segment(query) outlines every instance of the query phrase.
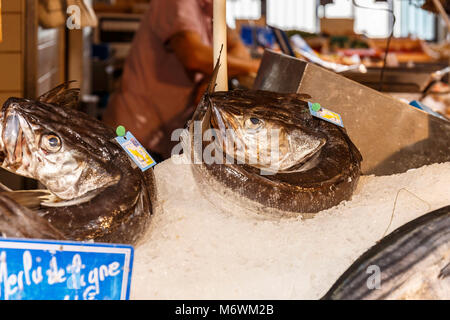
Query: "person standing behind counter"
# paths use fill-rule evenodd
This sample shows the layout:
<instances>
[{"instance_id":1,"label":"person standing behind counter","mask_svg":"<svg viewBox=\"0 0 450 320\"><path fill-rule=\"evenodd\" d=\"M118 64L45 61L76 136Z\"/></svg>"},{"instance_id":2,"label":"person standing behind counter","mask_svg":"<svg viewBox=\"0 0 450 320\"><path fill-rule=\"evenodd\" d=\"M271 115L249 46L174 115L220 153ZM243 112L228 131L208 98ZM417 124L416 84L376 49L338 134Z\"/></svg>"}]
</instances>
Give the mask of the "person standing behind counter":
<instances>
[{"instance_id":1,"label":"person standing behind counter","mask_svg":"<svg viewBox=\"0 0 450 320\"><path fill-rule=\"evenodd\" d=\"M130 53L125 65L120 88L112 97L103 116L103 121L114 127L122 125L132 132L139 141L157 158L165 159L170 157L172 147L177 143L169 140L174 129L183 127L192 114L201 95L206 88L206 84L213 69L212 24L212 0L152 0L148 10L133 41ZM228 72L230 77L242 74L257 73L260 61L251 59L249 52L232 29L228 29Z\"/></svg>"}]
</instances>

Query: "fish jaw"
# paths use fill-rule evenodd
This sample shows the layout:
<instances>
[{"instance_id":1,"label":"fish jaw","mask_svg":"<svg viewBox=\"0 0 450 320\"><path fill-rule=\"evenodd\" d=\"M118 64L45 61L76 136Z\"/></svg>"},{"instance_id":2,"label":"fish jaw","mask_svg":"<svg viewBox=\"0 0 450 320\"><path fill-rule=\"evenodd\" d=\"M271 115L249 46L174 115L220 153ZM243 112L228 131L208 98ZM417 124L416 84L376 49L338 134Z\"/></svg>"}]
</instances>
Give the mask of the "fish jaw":
<instances>
[{"instance_id":1,"label":"fish jaw","mask_svg":"<svg viewBox=\"0 0 450 320\"><path fill-rule=\"evenodd\" d=\"M284 166L279 170L285 172L297 172L309 170L314 162L313 160L319 155L322 148L326 143L327 139L323 136L310 134L299 130L295 130L290 136L289 142L291 153L290 151L291 158L287 159L283 162Z\"/></svg>"},{"instance_id":2,"label":"fish jaw","mask_svg":"<svg viewBox=\"0 0 450 320\"><path fill-rule=\"evenodd\" d=\"M268 172L291 172L304 171L311 168L307 164L309 161L319 154L321 149L325 144L327 140L324 136L290 125L277 122L273 122L269 119L263 119L265 127L258 130L250 130L245 128L243 124L245 120L244 116L230 113L213 105L211 124L215 128L216 144L225 152L227 156L231 156L241 163L245 163Z\"/></svg>"},{"instance_id":3,"label":"fish jaw","mask_svg":"<svg viewBox=\"0 0 450 320\"><path fill-rule=\"evenodd\" d=\"M277 173L283 173L304 171L311 168L307 164L320 153L321 148L325 145L326 139L319 136L315 136L307 133L301 130L297 130L289 133L282 129L274 129L267 133L263 131L259 136L248 139L249 135L246 136L244 143L250 156L245 157L253 160L252 165L260 169L263 169L268 172Z\"/></svg>"},{"instance_id":4,"label":"fish jaw","mask_svg":"<svg viewBox=\"0 0 450 320\"><path fill-rule=\"evenodd\" d=\"M14 173L30 178L34 178L34 161L32 161L32 153L36 152L36 149L33 144L29 140L34 140L34 135L31 128L15 109L13 104L12 107L5 110L3 110L0 120L0 150L2 157L2 161L1 166L5 169Z\"/></svg>"}]
</instances>

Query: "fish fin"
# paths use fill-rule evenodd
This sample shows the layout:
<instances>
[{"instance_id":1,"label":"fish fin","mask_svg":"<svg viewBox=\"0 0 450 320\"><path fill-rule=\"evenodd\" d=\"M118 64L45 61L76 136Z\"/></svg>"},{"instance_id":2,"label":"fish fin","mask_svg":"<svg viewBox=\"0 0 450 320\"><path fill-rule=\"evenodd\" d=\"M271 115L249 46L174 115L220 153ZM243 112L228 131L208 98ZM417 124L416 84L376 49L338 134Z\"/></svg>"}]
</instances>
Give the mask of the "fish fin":
<instances>
[{"instance_id":1,"label":"fish fin","mask_svg":"<svg viewBox=\"0 0 450 320\"><path fill-rule=\"evenodd\" d=\"M69 88L70 84L77 81L68 81L54 88L48 92L40 96L37 100L41 102L58 105L58 106L72 108L77 109L80 102L80 88Z\"/></svg>"},{"instance_id":2,"label":"fish fin","mask_svg":"<svg viewBox=\"0 0 450 320\"><path fill-rule=\"evenodd\" d=\"M216 86L217 76L221 65L220 62L221 53L223 48L223 46L222 44L220 51L219 56L215 65L213 72L211 76L211 79L206 91L206 92L210 94L214 92Z\"/></svg>"},{"instance_id":3,"label":"fish fin","mask_svg":"<svg viewBox=\"0 0 450 320\"><path fill-rule=\"evenodd\" d=\"M91 193L84 196L70 200L63 200L54 195L53 194L45 199L45 201L41 202L41 206L44 207L62 207L79 205L83 203L85 203L93 199L96 195L96 193Z\"/></svg>"},{"instance_id":4,"label":"fish fin","mask_svg":"<svg viewBox=\"0 0 450 320\"><path fill-rule=\"evenodd\" d=\"M41 217L39 211L30 209L19 204L11 197L11 193L6 193L0 192L0 234L2 237L25 238L53 239L58 240L65 240L66 238L61 232L53 227L46 219Z\"/></svg>"},{"instance_id":5,"label":"fish fin","mask_svg":"<svg viewBox=\"0 0 450 320\"><path fill-rule=\"evenodd\" d=\"M196 109L193 114L191 121L192 124L194 120L199 120L201 115L205 112L205 106L211 106L212 104L210 97L210 95L214 92L216 84L217 77L220 66L220 58L223 47L223 44L222 46L219 55L219 56L216 63L209 83Z\"/></svg>"},{"instance_id":6,"label":"fish fin","mask_svg":"<svg viewBox=\"0 0 450 320\"><path fill-rule=\"evenodd\" d=\"M450 277L450 263L448 263L440 272L438 276L438 278L442 279L448 277Z\"/></svg>"},{"instance_id":7,"label":"fish fin","mask_svg":"<svg viewBox=\"0 0 450 320\"><path fill-rule=\"evenodd\" d=\"M284 94L288 99L293 100L301 100L303 101L312 99L312 98L309 94L301 93L284 93Z\"/></svg>"},{"instance_id":8,"label":"fish fin","mask_svg":"<svg viewBox=\"0 0 450 320\"><path fill-rule=\"evenodd\" d=\"M0 192L0 195L5 195L9 198L17 203L22 206L31 209L36 209L40 207L41 202L50 200L53 195L50 191L46 190L20 190L16 191L6 191Z\"/></svg>"},{"instance_id":9,"label":"fish fin","mask_svg":"<svg viewBox=\"0 0 450 320\"><path fill-rule=\"evenodd\" d=\"M9 192L14 191L2 183L0 181L0 191L4 191Z\"/></svg>"},{"instance_id":10,"label":"fish fin","mask_svg":"<svg viewBox=\"0 0 450 320\"><path fill-rule=\"evenodd\" d=\"M312 96L308 95L310 94L302 93L295 93L295 97L296 95L297 99L304 100L308 99L312 99Z\"/></svg>"}]
</instances>

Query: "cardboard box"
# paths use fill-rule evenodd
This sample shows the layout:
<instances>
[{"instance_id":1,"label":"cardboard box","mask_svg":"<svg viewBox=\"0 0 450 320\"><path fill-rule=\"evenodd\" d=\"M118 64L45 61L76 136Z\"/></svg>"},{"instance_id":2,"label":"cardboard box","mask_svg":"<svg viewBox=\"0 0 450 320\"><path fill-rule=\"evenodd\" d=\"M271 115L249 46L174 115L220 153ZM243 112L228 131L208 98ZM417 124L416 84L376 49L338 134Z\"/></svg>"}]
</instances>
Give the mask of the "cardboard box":
<instances>
[{"instance_id":1,"label":"cardboard box","mask_svg":"<svg viewBox=\"0 0 450 320\"><path fill-rule=\"evenodd\" d=\"M21 22L22 16L19 14L14 13L10 13L6 14L3 12L1 20L2 26L2 42L0 44L0 52L20 52L22 48L22 27L23 27Z\"/></svg>"},{"instance_id":2,"label":"cardboard box","mask_svg":"<svg viewBox=\"0 0 450 320\"><path fill-rule=\"evenodd\" d=\"M322 33L330 35L354 35L354 19L344 18L320 18L320 28Z\"/></svg>"},{"instance_id":3,"label":"cardboard box","mask_svg":"<svg viewBox=\"0 0 450 320\"><path fill-rule=\"evenodd\" d=\"M2 21L1 10L2 12L1 7L1 0L0 1L0 42L2 42Z\"/></svg>"}]
</instances>

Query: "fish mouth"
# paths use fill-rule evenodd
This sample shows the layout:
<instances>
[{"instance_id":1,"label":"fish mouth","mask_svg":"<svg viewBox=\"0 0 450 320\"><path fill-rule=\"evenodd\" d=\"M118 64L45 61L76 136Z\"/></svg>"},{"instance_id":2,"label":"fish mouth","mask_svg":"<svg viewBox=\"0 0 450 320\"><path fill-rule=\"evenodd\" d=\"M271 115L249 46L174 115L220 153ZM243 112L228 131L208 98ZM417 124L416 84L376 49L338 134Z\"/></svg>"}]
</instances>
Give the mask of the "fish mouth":
<instances>
[{"instance_id":1,"label":"fish mouth","mask_svg":"<svg viewBox=\"0 0 450 320\"><path fill-rule=\"evenodd\" d=\"M315 137L313 135L309 136L309 140L311 140L311 136L315 138L314 145L309 148L309 151L303 153L301 157L292 165L280 171L284 173L301 172L306 171L313 168L318 163L318 159L322 151L322 147L326 144L327 140L322 137ZM304 140L308 140L305 135ZM308 144L306 141L304 144ZM295 147L290 147L293 148Z\"/></svg>"},{"instance_id":2,"label":"fish mouth","mask_svg":"<svg viewBox=\"0 0 450 320\"><path fill-rule=\"evenodd\" d=\"M22 154L23 146L26 142L25 143L24 138L23 131L20 125L19 116L14 112L8 112L4 118L2 125L3 129L2 131L1 138L3 145L3 152L7 161L10 165L14 165L20 163L22 160Z\"/></svg>"},{"instance_id":3,"label":"fish mouth","mask_svg":"<svg viewBox=\"0 0 450 320\"><path fill-rule=\"evenodd\" d=\"M239 121L235 119L236 115L231 115L218 108L213 105L209 123L215 137L215 144L226 157L232 157L240 163L245 163L269 173L289 173L306 171L313 168L318 162L322 147L326 144L327 139L323 136L303 128L283 128L247 130L242 131L239 125Z\"/></svg>"},{"instance_id":4,"label":"fish mouth","mask_svg":"<svg viewBox=\"0 0 450 320\"><path fill-rule=\"evenodd\" d=\"M0 118L0 164L3 168L16 174L30 176L25 172L28 168L22 168L26 163L25 167L29 167L30 148L28 144L30 137L32 140L29 124L22 116L19 109L20 105L14 101L10 102L8 101L4 104ZM20 169L26 169L22 174L17 171L24 171Z\"/></svg>"}]
</instances>

